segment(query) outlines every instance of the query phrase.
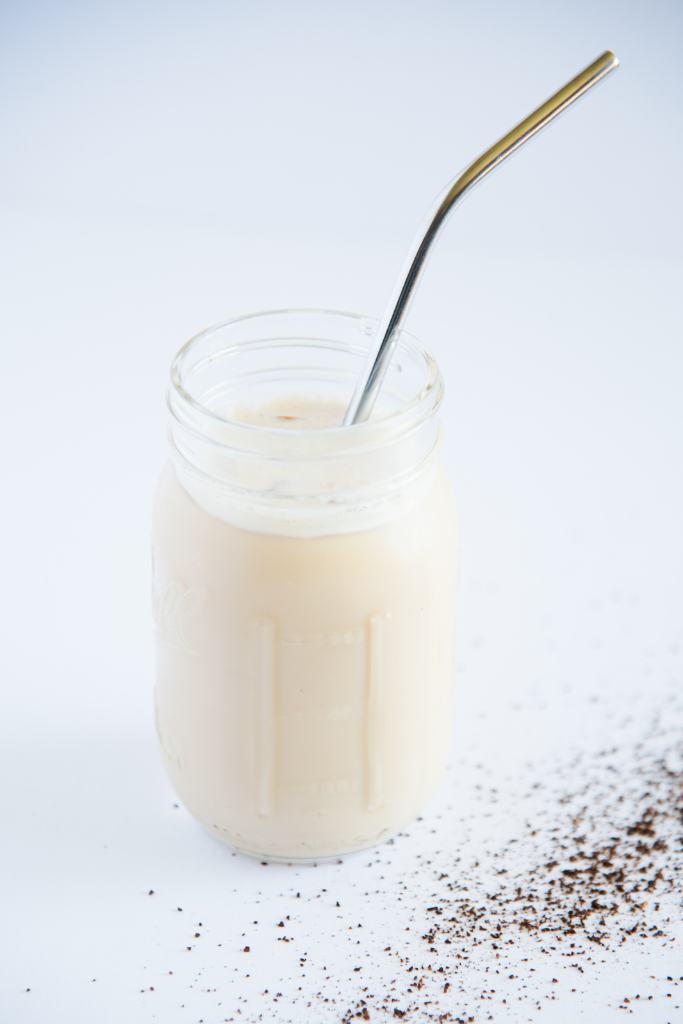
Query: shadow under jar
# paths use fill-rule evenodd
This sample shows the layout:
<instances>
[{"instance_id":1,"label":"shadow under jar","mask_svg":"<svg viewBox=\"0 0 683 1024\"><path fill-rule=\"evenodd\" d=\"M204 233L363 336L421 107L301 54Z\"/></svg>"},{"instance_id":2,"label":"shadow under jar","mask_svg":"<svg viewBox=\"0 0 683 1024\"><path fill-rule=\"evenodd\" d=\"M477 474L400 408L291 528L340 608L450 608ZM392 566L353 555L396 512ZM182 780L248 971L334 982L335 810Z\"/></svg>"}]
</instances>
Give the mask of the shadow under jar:
<instances>
[{"instance_id":1,"label":"shadow under jar","mask_svg":"<svg viewBox=\"0 0 683 1024\"><path fill-rule=\"evenodd\" d=\"M153 542L153 586L158 658L156 721L165 763L177 793L190 812L218 837L237 849L263 857L293 860L331 856L373 845L394 834L420 811L442 773L450 745L455 554L455 513L450 487L439 462L437 413L444 389L435 361L403 332L372 420L350 427L337 426L360 371L377 322L351 314L303 310L256 314L213 327L192 339L176 356L169 393L171 457L156 491Z\"/></svg>"}]
</instances>

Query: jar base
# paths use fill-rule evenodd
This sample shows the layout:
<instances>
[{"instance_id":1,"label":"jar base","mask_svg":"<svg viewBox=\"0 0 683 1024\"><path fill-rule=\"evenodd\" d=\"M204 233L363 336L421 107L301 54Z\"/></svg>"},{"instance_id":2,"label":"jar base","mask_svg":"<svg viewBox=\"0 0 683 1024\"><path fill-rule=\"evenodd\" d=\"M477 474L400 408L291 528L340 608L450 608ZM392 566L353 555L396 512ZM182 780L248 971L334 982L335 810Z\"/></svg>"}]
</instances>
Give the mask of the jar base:
<instances>
[{"instance_id":1,"label":"jar base","mask_svg":"<svg viewBox=\"0 0 683 1024\"><path fill-rule=\"evenodd\" d=\"M415 820L416 815L412 815L395 827L384 829L377 835L349 846L343 846L336 850L324 850L319 853L283 852L265 852L251 848L224 834L224 830L218 827L199 822L210 835L235 853L263 863L267 863L312 866L337 862L342 858L378 847L396 837L411 821Z\"/></svg>"}]
</instances>

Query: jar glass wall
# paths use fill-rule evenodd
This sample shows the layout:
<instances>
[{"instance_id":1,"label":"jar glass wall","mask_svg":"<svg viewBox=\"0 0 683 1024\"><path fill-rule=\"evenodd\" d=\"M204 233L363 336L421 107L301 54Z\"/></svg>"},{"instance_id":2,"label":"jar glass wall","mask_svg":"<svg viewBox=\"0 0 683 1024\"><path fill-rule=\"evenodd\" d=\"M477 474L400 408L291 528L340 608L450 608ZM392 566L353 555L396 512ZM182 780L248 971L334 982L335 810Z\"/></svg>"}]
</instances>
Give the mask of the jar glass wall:
<instances>
[{"instance_id":1,"label":"jar glass wall","mask_svg":"<svg viewBox=\"0 0 683 1024\"><path fill-rule=\"evenodd\" d=\"M340 428L340 418L361 367L375 322L355 315L304 310L260 314L211 328L188 343L175 358L169 395L171 458L157 489L153 534L154 598L158 659L155 715L165 763L175 788L188 809L219 838L245 852L291 860L329 856L372 845L396 832L419 812L442 772L450 743L455 525L451 490L439 462L437 416L443 385L436 364L409 336L402 334L374 417L367 423Z\"/></svg>"}]
</instances>

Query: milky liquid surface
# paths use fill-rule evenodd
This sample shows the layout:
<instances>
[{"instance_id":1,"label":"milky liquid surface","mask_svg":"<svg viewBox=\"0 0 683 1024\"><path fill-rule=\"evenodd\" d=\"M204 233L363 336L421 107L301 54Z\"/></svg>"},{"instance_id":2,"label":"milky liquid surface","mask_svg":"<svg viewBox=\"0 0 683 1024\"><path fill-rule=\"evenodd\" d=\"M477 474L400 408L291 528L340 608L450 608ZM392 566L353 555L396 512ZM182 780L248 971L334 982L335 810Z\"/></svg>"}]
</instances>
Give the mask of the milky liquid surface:
<instances>
[{"instance_id":1,"label":"milky liquid surface","mask_svg":"<svg viewBox=\"0 0 683 1024\"><path fill-rule=\"evenodd\" d=\"M268 428L296 430L307 430L333 428L341 425L345 410L342 404L335 402L310 399L298 396L277 398L267 403L257 405L235 404L229 410L230 418L247 425Z\"/></svg>"}]
</instances>

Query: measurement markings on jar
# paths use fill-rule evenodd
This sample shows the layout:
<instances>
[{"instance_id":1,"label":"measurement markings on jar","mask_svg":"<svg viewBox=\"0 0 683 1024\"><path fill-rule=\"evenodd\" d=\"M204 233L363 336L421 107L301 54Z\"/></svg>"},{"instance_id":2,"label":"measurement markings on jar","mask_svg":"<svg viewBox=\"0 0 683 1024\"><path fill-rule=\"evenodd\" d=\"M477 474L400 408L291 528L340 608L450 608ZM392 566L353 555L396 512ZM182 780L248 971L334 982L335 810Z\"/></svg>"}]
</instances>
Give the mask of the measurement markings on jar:
<instances>
[{"instance_id":1,"label":"measurement markings on jar","mask_svg":"<svg viewBox=\"0 0 683 1024\"><path fill-rule=\"evenodd\" d=\"M383 689L384 641L385 615L374 614L367 621L367 670L365 720L366 799L367 811L377 810L383 804L383 779L381 737L381 728Z\"/></svg>"},{"instance_id":2,"label":"measurement markings on jar","mask_svg":"<svg viewBox=\"0 0 683 1024\"><path fill-rule=\"evenodd\" d=\"M355 646L363 643L365 630L361 627L326 632L322 631L312 632L295 632L283 635L282 642L284 646L293 647L313 647L317 648L328 647L346 647Z\"/></svg>"},{"instance_id":3,"label":"measurement markings on jar","mask_svg":"<svg viewBox=\"0 0 683 1024\"><path fill-rule=\"evenodd\" d=\"M357 784L353 778L340 778L325 780L314 780L302 782L291 782L284 785L283 790L294 796L317 797L329 797L337 795L344 795L356 792Z\"/></svg>"},{"instance_id":4,"label":"measurement markings on jar","mask_svg":"<svg viewBox=\"0 0 683 1024\"><path fill-rule=\"evenodd\" d=\"M280 711L280 719L297 725L308 724L312 725L328 723L345 722L362 718L362 711L359 707L349 704L336 704L331 706L298 708Z\"/></svg>"},{"instance_id":5,"label":"measurement markings on jar","mask_svg":"<svg viewBox=\"0 0 683 1024\"><path fill-rule=\"evenodd\" d=\"M254 747L253 758L256 789L256 808L258 816L265 817L272 815L273 807L275 751L275 624L272 619L262 618L255 623L255 662L256 666Z\"/></svg>"}]
</instances>

